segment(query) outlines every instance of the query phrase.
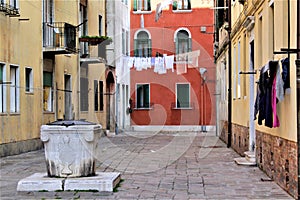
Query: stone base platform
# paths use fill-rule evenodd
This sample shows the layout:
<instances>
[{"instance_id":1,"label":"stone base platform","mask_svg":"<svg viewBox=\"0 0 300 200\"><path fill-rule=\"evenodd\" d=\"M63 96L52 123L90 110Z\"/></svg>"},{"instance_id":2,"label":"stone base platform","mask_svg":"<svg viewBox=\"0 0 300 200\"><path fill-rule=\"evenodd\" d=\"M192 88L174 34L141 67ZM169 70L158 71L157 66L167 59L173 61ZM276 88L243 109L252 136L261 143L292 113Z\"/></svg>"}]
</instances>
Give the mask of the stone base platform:
<instances>
[{"instance_id":1,"label":"stone base platform","mask_svg":"<svg viewBox=\"0 0 300 200\"><path fill-rule=\"evenodd\" d=\"M120 173L112 172L97 172L95 176L88 177L68 178L52 178L48 177L46 173L36 173L30 176L19 181L17 187L17 191L65 191L74 190L91 191L108 192L112 192L115 187L120 181L121 178Z\"/></svg>"}]
</instances>

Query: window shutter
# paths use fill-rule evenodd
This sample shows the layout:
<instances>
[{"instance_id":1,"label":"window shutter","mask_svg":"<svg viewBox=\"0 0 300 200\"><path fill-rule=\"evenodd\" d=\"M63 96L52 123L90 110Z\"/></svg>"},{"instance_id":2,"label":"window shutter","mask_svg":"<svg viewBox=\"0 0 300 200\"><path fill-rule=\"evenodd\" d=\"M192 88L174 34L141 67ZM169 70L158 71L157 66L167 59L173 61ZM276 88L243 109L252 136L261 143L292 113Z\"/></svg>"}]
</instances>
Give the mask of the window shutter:
<instances>
[{"instance_id":1,"label":"window shutter","mask_svg":"<svg viewBox=\"0 0 300 200\"><path fill-rule=\"evenodd\" d=\"M48 72L44 72L43 75L43 85L45 86L52 87L52 73Z\"/></svg>"},{"instance_id":2,"label":"window shutter","mask_svg":"<svg viewBox=\"0 0 300 200\"><path fill-rule=\"evenodd\" d=\"M176 54L177 56L179 53L179 44L178 37L176 37L175 40L175 46L176 50L175 48Z\"/></svg>"},{"instance_id":3,"label":"window shutter","mask_svg":"<svg viewBox=\"0 0 300 200\"><path fill-rule=\"evenodd\" d=\"M191 2L192 1L188 0L188 7L189 11L191 8Z\"/></svg>"},{"instance_id":4,"label":"window shutter","mask_svg":"<svg viewBox=\"0 0 300 200\"><path fill-rule=\"evenodd\" d=\"M137 11L137 0L134 0L134 5L133 10L136 11Z\"/></svg>"},{"instance_id":5,"label":"window shutter","mask_svg":"<svg viewBox=\"0 0 300 200\"><path fill-rule=\"evenodd\" d=\"M148 11L151 11L151 0L149 0L147 1L148 5Z\"/></svg>"},{"instance_id":6,"label":"window shutter","mask_svg":"<svg viewBox=\"0 0 300 200\"><path fill-rule=\"evenodd\" d=\"M151 57L152 57L152 43L151 39L148 39L148 55L146 56Z\"/></svg>"},{"instance_id":7,"label":"window shutter","mask_svg":"<svg viewBox=\"0 0 300 200\"><path fill-rule=\"evenodd\" d=\"M150 97L149 84L145 85L144 86L144 100L143 98L144 102L144 107L150 107Z\"/></svg>"},{"instance_id":8,"label":"window shutter","mask_svg":"<svg viewBox=\"0 0 300 200\"><path fill-rule=\"evenodd\" d=\"M3 68L0 64L0 82L3 82Z\"/></svg>"},{"instance_id":9,"label":"window shutter","mask_svg":"<svg viewBox=\"0 0 300 200\"><path fill-rule=\"evenodd\" d=\"M138 39L134 39L134 56L137 57L138 57Z\"/></svg>"},{"instance_id":10,"label":"window shutter","mask_svg":"<svg viewBox=\"0 0 300 200\"><path fill-rule=\"evenodd\" d=\"M188 52L191 52L192 50L192 38L188 38Z\"/></svg>"},{"instance_id":11,"label":"window shutter","mask_svg":"<svg viewBox=\"0 0 300 200\"><path fill-rule=\"evenodd\" d=\"M94 80L94 110L97 111L98 111L98 81L96 80Z\"/></svg>"}]
</instances>

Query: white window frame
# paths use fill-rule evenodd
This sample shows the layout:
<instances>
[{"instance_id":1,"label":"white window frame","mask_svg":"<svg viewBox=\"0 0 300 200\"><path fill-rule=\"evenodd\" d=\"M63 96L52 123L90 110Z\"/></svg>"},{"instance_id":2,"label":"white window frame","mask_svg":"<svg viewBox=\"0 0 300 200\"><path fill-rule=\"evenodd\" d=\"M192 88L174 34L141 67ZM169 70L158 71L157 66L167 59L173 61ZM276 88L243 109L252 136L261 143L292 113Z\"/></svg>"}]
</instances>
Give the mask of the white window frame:
<instances>
[{"instance_id":1,"label":"white window frame","mask_svg":"<svg viewBox=\"0 0 300 200\"><path fill-rule=\"evenodd\" d=\"M25 67L25 92L28 93L33 93L33 69L30 67ZM27 90L27 86L26 83L27 79L27 75L26 71L29 70L30 70L30 73L28 79L29 77L29 90Z\"/></svg>"},{"instance_id":2,"label":"white window frame","mask_svg":"<svg viewBox=\"0 0 300 200\"><path fill-rule=\"evenodd\" d=\"M11 81L10 88L10 112L13 113L18 113L20 110L20 91L19 87L20 83L20 79L19 66L15 65L10 65L10 83Z\"/></svg>"},{"instance_id":3,"label":"white window frame","mask_svg":"<svg viewBox=\"0 0 300 200\"><path fill-rule=\"evenodd\" d=\"M15 7L13 8L19 9L19 0L10 0L10 6Z\"/></svg>"},{"instance_id":4,"label":"white window frame","mask_svg":"<svg viewBox=\"0 0 300 200\"><path fill-rule=\"evenodd\" d=\"M234 44L233 53L233 63L232 61L233 65L233 99L236 99L237 88L236 75L236 47Z\"/></svg>"},{"instance_id":5,"label":"white window frame","mask_svg":"<svg viewBox=\"0 0 300 200\"><path fill-rule=\"evenodd\" d=\"M146 110L151 108L151 103L150 99L151 101L151 95L150 97L151 93L151 88L150 83L136 83L135 90L136 91L135 98L136 102L135 103L135 108L140 110L142 109L146 109ZM149 87L149 107L138 107L137 101L138 99L138 91L137 93L138 89L138 85L148 85Z\"/></svg>"},{"instance_id":6,"label":"white window frame","mask_svg":"<svg viewBox=\"0 0 300 200\"><path fill-rule=\"evenodd\" d=\"M191 87L190 83L186 82L187 83L181 82L183 83L176 83L176 89L175 87L176 93L176 97L175 101L176 109L191 109L191 100L190 95L191 91ZM189 87L189 92L188 90L189 96L188 95L189 101L189 106L187 107L178 107L177 101L178 97L177 99L178 95L177 97L178 93L178 88L177 86L180 85L188 85Z\"/></svg>"},{"instance_id":7,"label":"white window frame","mask_svg":"<svg viewBox=\"0 0 300 200\"><path fill-rule=\"evenodd\" d=\"M239 98L240 100L241 96L241 73L240 75L241 69L241 43L239 39L238 43L237 52L238 50L238 55L237 60L238 58L237 68L238 66L237 75L237 98Z\"/></svg>"},{"instance_id":8,"label":"white window frame","mask_svg":"<svg viewBox=\"0 0 300 200\"><path fill-rule=\"evenodd\" d=\"M7 88L10 86L6 84L0 84L0 113L6 113L7 111ZM2 76L3 74L3 82L6 82L7 81L6 74L6 65L4 63L0 63L0 67L1 67L3 71Z\"/></svg>"}]
</instances>

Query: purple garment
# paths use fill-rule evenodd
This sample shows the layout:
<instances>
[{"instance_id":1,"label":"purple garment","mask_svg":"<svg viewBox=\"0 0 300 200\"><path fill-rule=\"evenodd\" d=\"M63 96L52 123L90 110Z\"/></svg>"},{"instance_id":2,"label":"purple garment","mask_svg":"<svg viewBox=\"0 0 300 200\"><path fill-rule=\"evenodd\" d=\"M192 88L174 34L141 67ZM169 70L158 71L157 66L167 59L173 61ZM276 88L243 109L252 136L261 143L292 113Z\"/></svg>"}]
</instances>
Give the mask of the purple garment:
<instances>
[{"instance_id":1,"label":"purple garment","mask_svg":"<svg viewBox=\"0 0 300 200\"><path fill-rule=\"evenodd\" d=\"M275 128L280 126L280 124L277 114L277 109L276 105L277 101L276 94L276 76L273 81L272 90L272 101L273 117L273 127Z\"/></svg>"}]
</instances>

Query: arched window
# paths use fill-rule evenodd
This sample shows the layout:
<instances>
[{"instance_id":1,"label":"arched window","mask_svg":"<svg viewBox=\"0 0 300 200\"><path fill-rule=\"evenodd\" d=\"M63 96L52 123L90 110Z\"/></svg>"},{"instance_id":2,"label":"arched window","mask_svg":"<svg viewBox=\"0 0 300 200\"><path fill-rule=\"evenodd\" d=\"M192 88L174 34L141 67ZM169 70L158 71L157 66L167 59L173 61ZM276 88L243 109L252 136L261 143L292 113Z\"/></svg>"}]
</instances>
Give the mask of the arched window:
<instances>
[{"instance_id":1,"label":"arched window","mask_svg":"<svg viewBox=\"0 0 300 200\"><path fill-rule=\"evenodd\" d=\"M151 57L152 55L151 40L148 33L145 31L139 31L137 34L135 39L134 40L134 56L137 57Z\"/></svg>"},{"instance_id":2,"label":"arched window","mask_svg":"<svg viewBox=\"0 0 300 200\"><path fill-rule=\"evenodd\" d=\"M192 50L192 44L190 36L189 38L189 33L185 30L179 30L176 35L175 42L176 50L176 54L181 54L189 52L193 51Z\"/></svg>"}]
</instances>

